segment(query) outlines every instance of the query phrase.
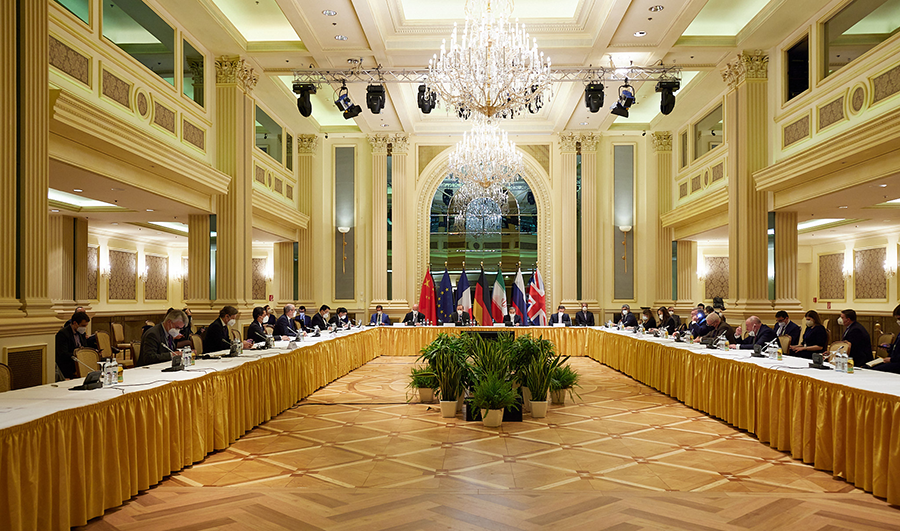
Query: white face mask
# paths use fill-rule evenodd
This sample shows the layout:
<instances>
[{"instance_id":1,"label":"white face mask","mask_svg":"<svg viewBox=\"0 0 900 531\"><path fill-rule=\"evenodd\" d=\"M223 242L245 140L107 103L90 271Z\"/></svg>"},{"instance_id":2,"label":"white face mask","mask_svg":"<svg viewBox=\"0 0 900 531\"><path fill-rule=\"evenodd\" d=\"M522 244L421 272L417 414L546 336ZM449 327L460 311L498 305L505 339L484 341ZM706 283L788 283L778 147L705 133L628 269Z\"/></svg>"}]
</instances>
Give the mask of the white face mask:
<instances>
[{"instance_id":1,"label":"white face mask","mask_svg":"<svg viewBox=\"0 0 900 531\"><path fill-rule=\"evenodd\" d=\"M806 319L806 326L809 327L813 327L814 325L813 321L810 319ZM900 322L899 320L898 322Z\"/></svg>"},{"instance_id":2,"label":"white face mask","mask_svg":"<svg viewBox=\"0 0 900 531\"><path fill-rule=\"evenodd\" d=\"M329 319L330 313L328 312L327 311L324 315L324 319L327 321Z\"/></svg>"},{"instance_id":3,"label":"white face mask","mask_svg":"<svg viewBox=\"0 0 900 531\"><path fill-rule=\"evenodd\" d=\"M623 317L625 315L627 315L628 311L623 309L622 312Z\"/></svg>"},{"instance_id":4,"label":"white face mask","mask_svg":"<svg viewBox=\"0 0 900 531\"><path fill-rule=\"evenodd\" d=\"M235 326L236 322L236 320L234 319L230 319L227 323L229 327L231 327Z\"/></svg>"},{"instance_id":5,"label":"white face mask","mask_svg":"<svg viewBox=\"0 0 900 531\"><path fill-rule=\"evenodd\" d=\"M841 326L844 326L844 321L842 317L839 317L837 321L837 324Z\"/></svg>"},{"instance_id":6,"label":"white face mask","mask_svg":"<svg viewBox=\"0 0 900 531\"><path fill-rule=\"evenodd\" d=\"M81 327L79 327L78 326L77 331L79 334L85 334L87 330L87 327L85 326Z\"/></svg>"},{"instance_id":7,"label":"white face mask","mask_svg":"<svg viewBox=\"0 0 900 531\"><path fill-rule=\"evenodd\" d=\"M585 314L588 310L586 306L583 306L582 308L582 312L585 312Z\"/></svg>"},{"instance_id":8,"label":"white face mask","mask_svg":"<svg viewBox=\"0 0 900 531\"><path fill-rule=\"evenodd\" d=\"M173 338L174 338L180 334L180 330L176 327L169 330L168 329L168 334Z\"/></svg>"},{"instance_id":9,"label":"white face mask","mask_svg":"<svg viewBox=\"0 0 900 531\"><path fill-rule=\"evenodd\" d=\"M755 337L756 333L755 331L749 331L748 333L748 337Z\"/></svg>"},{"instance_id":10,"label":"white face mask","mask_svg":"<svg viewBox=\"0 0 900 531\"><path fill-rule=\"evenodd\" d=\"M658 320L661 322L663 320L663 316L660 314L658 314Z\"/></svg>"},{"instance_id":11,"label":"white face mask","mask_svg":"<svg viewBox=\"0 0 900 531\"><path fill-rule=\"evenodd\" d=\"M267 313L270 315L274 315L274 309L269 309Z\"/></svg>"},{"instance_id":12,"label":"white face mask","mask_svg":"<svg viewBox=\"0 0 900 531\"><path fill-rule=\"evenodd\" d=\"M646 322L647 321L650 319L645 315L643 316L642 317L642 321Z\"/></svg>"}]
</instances>

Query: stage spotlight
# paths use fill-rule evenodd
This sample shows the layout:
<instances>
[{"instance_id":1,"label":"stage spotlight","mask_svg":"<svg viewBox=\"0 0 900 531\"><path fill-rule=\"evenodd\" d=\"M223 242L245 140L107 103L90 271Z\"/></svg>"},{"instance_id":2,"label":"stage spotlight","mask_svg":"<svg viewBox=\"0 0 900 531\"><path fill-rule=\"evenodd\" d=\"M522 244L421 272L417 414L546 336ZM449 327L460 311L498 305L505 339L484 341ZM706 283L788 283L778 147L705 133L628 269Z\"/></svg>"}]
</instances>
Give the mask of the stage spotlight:
<instances>
[{"instance_id":1,"label":"stage spotlight","mask_svg":"<svg viewBox=\"0 0 900 531\"><path fill-rule=\"evenodd\" d=\"M310 98L310 94L316 94L317 92L315 85L309 84L293 83L293 92L298 95L297 102L298 110L303 117L309 117L312 113L312 106Z\"/></svg>"},{"instance_id":2,"label":"stage spotlight","mask_svg":"<svg viewBox=\"0 0 900 531\"><path fill-rule=\"evenodd\" d=\"M584 90L585 102L585 106L589 109L591 113L597 113L603 107L604 101L604 86L601 84L592 84L587 85Z\"/></svg>"},{"instance_id":3,"label":"stage spotlight","mask_svg":"<svg viewBox=\"0 0 900 531\"><path fill-rule=\"evenodd\" d=\"M348 120L357 116L361 113L361 107L352 103L349 97L347 88L344 84L339 90L337 99L334 102L337 108L343 112L343 117Z\"/></svg>"},{"instance_id":4,"label":"stage spotlight","mask_svg":"<svg viewBox=\"0 0 900 531\"><path fill-rule=\"evenodd\" d=\"M369 85L367 88L366 101L368 109L374 114L379 114L385 105L386 99L386 93L383 85Z\"/></svg>"},{"instance_id":5,"label":"stage spotlight","mask_svg":"<svg viewBox=\"0 0 900 531\"><path fill-rule=\"evenodd\" d=\"M629 115L628 109L635 103L634 88L626 83L619 88L619 97L616 105L612 108L611 113L615 115L627 118Z\"/></svg>"},{"instance_id":6,"label":"stage spotlight","mask_svg":"<svg viewBox=\"0 0 900 531\"><path fill-rule=\"evenodd\" d=\"M437 94L434 92L427 92L426 87L423 83L418 88L417 104L423 114L429 114L436 107L437 99Z\"/></svg>"},{"instance_id":7,"label":"stage spotlight","mask_svg":"<svg viewBox=\"0 0 900 531\"><path fill-rule=\"evenodd\" d=\"M666 79L658 81L655 89L657 93L661 93L661 99L660 112L664 115L669 115L674 110L676 99L674 93L680 89L680 81L676 79Z\"/></svg>"}]
</instances>

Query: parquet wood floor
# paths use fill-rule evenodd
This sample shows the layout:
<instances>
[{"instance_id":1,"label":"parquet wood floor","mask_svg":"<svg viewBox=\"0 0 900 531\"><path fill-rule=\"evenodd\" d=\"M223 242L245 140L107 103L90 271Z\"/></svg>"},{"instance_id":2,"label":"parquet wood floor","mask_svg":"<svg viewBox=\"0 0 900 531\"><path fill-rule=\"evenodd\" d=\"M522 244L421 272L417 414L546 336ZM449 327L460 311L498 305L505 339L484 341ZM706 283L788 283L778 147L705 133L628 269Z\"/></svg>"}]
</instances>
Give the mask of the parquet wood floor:
<instances>
[{"instance_id":1,"label":"parquet wood floor","mask_svg":"<svg viewBox=\"0 0 900 531\"><path fill-rule=\"evenodd\" d=\"M441 419L438 404L405 403L405 382L413 358L380 358L349 374L251 432L226 449L181 472L85 526L94 530L315 529L425 530L430 529L572 529L773 530L900 529L900 510L827 473L817 470L763 444L747 434L700 413L617 372L584 357L570 360L582 375L581 397L562 406L553 406L545 419L530 418L492 430L461 419Z\"/></svg>"}]
</instances>

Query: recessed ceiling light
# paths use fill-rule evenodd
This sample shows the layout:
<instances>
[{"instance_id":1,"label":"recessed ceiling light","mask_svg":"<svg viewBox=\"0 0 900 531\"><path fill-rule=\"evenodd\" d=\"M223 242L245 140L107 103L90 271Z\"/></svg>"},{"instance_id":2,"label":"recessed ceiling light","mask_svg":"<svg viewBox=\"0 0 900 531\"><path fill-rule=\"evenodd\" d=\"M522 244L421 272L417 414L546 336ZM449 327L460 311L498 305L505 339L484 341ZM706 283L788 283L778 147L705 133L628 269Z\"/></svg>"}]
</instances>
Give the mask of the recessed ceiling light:
<instances>
[{"instance_id":1,"label":"recessed ceiling light","mask_svg":"<svg viewBox=\"0 0 900 531\"><path fill-rule=\"evenodd\" d=\"M118 222L112 222L111 225L116 226L120 225L119 224Z\"/></svg>"},{"instance_id":2,"label":"recessed ceiling light","mask_svg":"<svg viewBox=\"0 0 900 531\"><path fill-rule=\"evenodd\" d=\"M83 189L76 189L78 188L72 190L77 193L82 193L83 191Z\"/></svg>"},{"instance_id":3,"label":"recessed ceiling light","mask_svg":"<svg viewBox=\"0 0 900 531\"><path fill-rule=\"evenodd\" d=\"M382 128L387 128L388 126L388 124L380 124Z\"/></svg>"},{"instance_id":4,"label":"recessed ceiling light","mask_svg":"<svg viewBox=\"0 0 900 531\"><path fill-rule=\"evenodd\" d=\"M155 210L151 209L146 209L147 212L152 212Z\"/></svg>"},{"instance_id":5,"label":"recessed ceiling light","mask_svg":"<svg viewBox=\"0 0 900 531\"><path fill-rule=\"evenodd\" d=\"M659 12L663 10L664 10L664 6L660 5L654 5L653 7L652 5L649 9L650 12Z\"/></svg>"},{"instance_id":6,"label":"recessed ceiling light","mask_svg":"<svg viewBox=\"0 0 900 531\"><path fill-rule=\"evenodd\" d=\"M846 209L849 207L845 205L843 206L839 206L839 209Z\"/></svg>"},{"instance_id":7,"label":"recessed ceiling light","mask_svg":"<svg viewBox=\"0 0 900 531\"><path fill-rule=\"evenodd\" d=\"M336 35L334 36L335 40L344 41L348 40L348 37L343 35Z\"/></svg>"},{"instance_id":8,"label":"recessed ceiling light","mask_svg":"<svg viewBox=\"0 0 900 531\"><path fill-rule=\"evenodd\" d=\"M636 37L642 37L646 36L647 33L644 31L638 31L634 33L635 38Z\"/></svg>"},{"instance_id":9,"label":"recessed ceiling light","mask_svg":"<svg viewBox=\"0 0 900 531\"><path fill-rule=\"evenodd\" d=\"M333 10L323 10L322 13L323 15L328 16L336 16L337 14L337 12Z\"/></svg>"},{"instance_id":10,"label":"recessed ceiling light","mask_svg":"<svg viewBox=\"0 0 900 531\"><path fill-rule=\"evenodd\" d=\"M61 211L58 209L51 209L51 212L54 212L57 213Z\"/></svg>"},{"instance_id":11,"label":"recessed ceiling light","mask_svg":"<svg viewBox=\"0 0 900 531\"><path fill-rule=\"evenodd\" d=\"M887 184L881 184L878 186L884 188L888 186Z\"/></svg>"},{"instance_id":12,"label":"recessed ceiling light","mask_svg":"<svg viewBox=\"0 0 900 531\"><path fill-rule=\"evenodd\" d=\"M588 125L588 122L580 122L581 127L582 126L584 126Z\"/></svg>"}]
</instances>

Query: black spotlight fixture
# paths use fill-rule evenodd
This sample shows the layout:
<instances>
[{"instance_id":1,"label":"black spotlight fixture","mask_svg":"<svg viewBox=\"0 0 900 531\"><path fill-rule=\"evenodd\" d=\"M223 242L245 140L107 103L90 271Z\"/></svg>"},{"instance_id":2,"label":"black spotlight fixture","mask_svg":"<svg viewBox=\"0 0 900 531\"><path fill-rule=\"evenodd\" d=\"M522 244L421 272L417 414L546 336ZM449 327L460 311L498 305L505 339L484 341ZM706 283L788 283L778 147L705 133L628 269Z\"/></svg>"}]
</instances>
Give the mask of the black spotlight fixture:
<instances>
[{"instance_id":1,"label":"black spotlight fixture","mask_svg":"<svg viewBox=\"0 0 900 531\"><path fill-rule=\"evenodd\" d=\"M386 101L386 93L383 85L368 85L366 92L366 103L369 110L374 114L379 114L384 109Z\"/></svg>"},{"instance_id":2,"label":"black spotlight fixture","mask_svg":"<svg viewBox=\"0 0 900 531\"><path fill-rule=\"evenodd\" d=\"M680 89L680 81L677 79L661 79L656 86L655 91L661 94L660 112L664 115L668 115L674 110L676 99L674 93Z\"/></svg>"},{"instance_id":3,"label":"black spotlight fixture","mask_svg":"<svg viewBox=\"0 0 900 531\"><path fill-rule=\"evenodd\" d=\"M312 113L312 106L310 98L310 94L316 94L317 90L315 85L311 84L293 83L293 92L298 95L297 102L298 110L303 117L309 117Z\"/></svg>"},{"instance_id":4,"label":"black spotlight fixture","mask_svg":"<svg viewBox=\"0 0 900 531\"><path fill-rule=\"evenodd\" d=\"M348 120L357 117L361 112L361 107L354 104L350 99L346 85L342 85L338 92L338 96L334 103L335 103L336 107L343 112L343 117Z\"/></svg>"},{"instance_id":5,"label":"black spotlight fixture","mask_svg":"<svg viewBox=\"0 0 900 531\"><path fill-rule=\"evenodd\" d=\"M604 86L599 83L596 84L592 83L586 86L584 91L585 101L585 105L591 113L597 113L603 107L604 101Z\"/></svg>"},{"instance_id":6,"label":"black spotlight fixture","mask_svg":"<svg viewBox=\"0 0 900 531\"><path fill-rule=\"evenodd\" d=\"M626 118L629 116L629 108L635 103L634 88L628 84L626 79L626 83L619 88L619 97L616 104L611 111L612 114Z\"/></svg>"},{"instance_id":7,"label":"black spotlight fixture","mask_svg":"<svg viewBox=\"0 0 900 531\"><path fill-rule=\"evenodd\" d=\"M421 84L418 88L417 105L423 114L430 114L432 110L436 107L437 99L437 94L434 92L428 92L425 84Z\"/></svg>"}]
</instances>

